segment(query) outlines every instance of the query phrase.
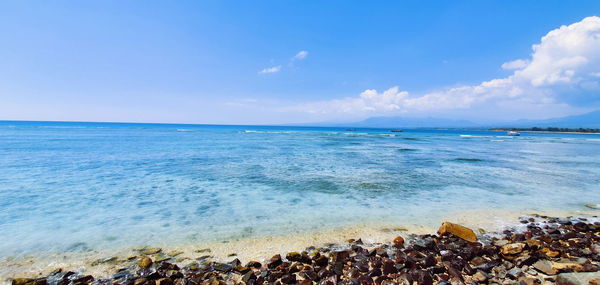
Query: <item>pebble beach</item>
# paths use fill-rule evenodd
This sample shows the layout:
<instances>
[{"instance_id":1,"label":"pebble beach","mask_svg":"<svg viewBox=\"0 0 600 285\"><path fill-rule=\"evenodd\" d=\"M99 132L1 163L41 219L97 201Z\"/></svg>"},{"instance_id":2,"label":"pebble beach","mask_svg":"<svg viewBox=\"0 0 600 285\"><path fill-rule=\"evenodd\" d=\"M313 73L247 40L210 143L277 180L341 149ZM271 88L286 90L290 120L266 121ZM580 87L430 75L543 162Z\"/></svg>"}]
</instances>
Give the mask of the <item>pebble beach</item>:
<instances>
[{"instance_id":1,"label":"pebble beach","mask_svg":"<svg viewBox=\"0 0 600 285\"><path fill-rule=\"evenodd\" d=\"M58 267L49 272L27 277L12 277L6 281L13 285L34 284L250 284L517 284L599 284L600 276L600 219L595 216L556 218L540 215L519 218L515 224L499 232L488 232L480 228L475 230L450 222L444 222L435 233L419 234L402 232L406 229L395 229L404 233L386 242L367 242L368 238L362 237L351 238L343 242L308 247L285 253L274 253L271 257L258 260L242 260L234 252L226 258L215 259L211 248L197 249L195 258L181 257L183 251L166 251L161 248L144 247L133 249L133 254L126 257L109 257L93 261L87 266L104 268L104 274L91 275L84 271L77 272ZM112 273L108 274L106 265L112 268Z\"/></svg>"}]
</instances>

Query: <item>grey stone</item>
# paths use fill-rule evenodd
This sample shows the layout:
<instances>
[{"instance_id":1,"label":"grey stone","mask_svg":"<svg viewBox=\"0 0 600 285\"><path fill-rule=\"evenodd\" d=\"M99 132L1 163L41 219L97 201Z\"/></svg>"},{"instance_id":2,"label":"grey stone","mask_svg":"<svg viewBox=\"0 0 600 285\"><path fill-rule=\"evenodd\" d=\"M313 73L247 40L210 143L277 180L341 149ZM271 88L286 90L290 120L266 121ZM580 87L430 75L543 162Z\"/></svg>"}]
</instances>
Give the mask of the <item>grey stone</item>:
<instances>
[{"instance_id":1,"label":"grey stone","mask_svg":"<svg viewBox=\"0 0 600 285\"><path fill-rule=\"evenodd\" d=\"M562 273L558 275L556 279L557 285L583 285L594 284L590 281L594 280L600 284L600 272L583 272L581 273Z\"/></svg>"}]
</instances>

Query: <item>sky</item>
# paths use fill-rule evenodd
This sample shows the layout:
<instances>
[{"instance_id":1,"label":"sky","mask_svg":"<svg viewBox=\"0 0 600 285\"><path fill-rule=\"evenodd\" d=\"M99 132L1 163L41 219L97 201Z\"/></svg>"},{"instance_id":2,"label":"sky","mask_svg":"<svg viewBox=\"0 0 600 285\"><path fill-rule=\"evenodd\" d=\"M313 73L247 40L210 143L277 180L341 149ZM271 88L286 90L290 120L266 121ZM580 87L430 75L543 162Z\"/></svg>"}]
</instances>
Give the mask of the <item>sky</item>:
<instances>
[{"instance_id":1,"label":"sky","mask_svg":"<svg viewBox=\"0 0 600 285\"><path fill-rule=\"evenodd\" d=\"M529 1L525 0L483 1L101 1L31 1L7 0L0 3L0 120L96 121L231 124L277 124L323 122L352 122L375 116L435 117L487 122L550 118L600 110L600 1Z\"/></svg>"}]
</instances>

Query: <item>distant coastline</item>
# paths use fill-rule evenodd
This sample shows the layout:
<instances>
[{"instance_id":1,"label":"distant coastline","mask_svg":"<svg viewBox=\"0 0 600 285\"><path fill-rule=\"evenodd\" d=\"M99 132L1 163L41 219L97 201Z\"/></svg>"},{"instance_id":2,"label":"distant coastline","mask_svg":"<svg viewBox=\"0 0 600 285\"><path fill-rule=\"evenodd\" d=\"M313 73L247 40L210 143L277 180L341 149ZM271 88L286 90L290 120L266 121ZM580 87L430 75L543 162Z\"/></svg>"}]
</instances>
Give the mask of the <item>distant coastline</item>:
<instances>
[{"instance_id":1,"label":"distant coastline","mask_svg":"<svg viewBox=\"0 0 600 285\"><path fill-rule=\"evenodd\" d=\"M553 127L543 128L534 127L532 128L492 128L488 130L493 131L516 131L520 132L543 133L565 133L586 134L600 134L600 129L586 128L557 128Z\"/></svg>"}]
</instances>

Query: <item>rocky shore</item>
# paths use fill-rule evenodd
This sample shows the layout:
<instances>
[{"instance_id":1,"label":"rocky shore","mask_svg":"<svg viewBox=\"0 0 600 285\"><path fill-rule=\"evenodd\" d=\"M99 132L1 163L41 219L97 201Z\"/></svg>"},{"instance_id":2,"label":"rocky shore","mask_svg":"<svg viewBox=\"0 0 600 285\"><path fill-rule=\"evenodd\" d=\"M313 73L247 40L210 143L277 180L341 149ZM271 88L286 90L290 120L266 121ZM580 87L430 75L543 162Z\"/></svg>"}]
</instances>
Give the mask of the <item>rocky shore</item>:
<instances>
[{"instance_id":1,"label":"rocky shore","mask_svg":"<svg viewBox=\"0 0 600 285\"><path fill-rule=\"evenodd\" d=\"M76 284L106 284L163 285L204 284L208 285L235 284L385 284L600 284L600 222L582 217L554 218L543 215L521 218L518 225L498 233L487 233L480 228L477 233L470 229L450 222L444 222L436 234L399 236L388 243L365 244L360 238L348 240L347 244L331 244L321 247L309 247L301 251L275 255L268 260L243 263L233 255L230 262L218 262L213 260L208 249L199 253L197 259L186 264L177 264L177 252L163 253L161 248L140 248L137 255L129 257L120 269L109 277L99 277L58 269L49 274L35 278L13 278L8 282L15 285ZM114 262L110 260L100 260L96 262Z\"/></svg>"}]
</instances>

